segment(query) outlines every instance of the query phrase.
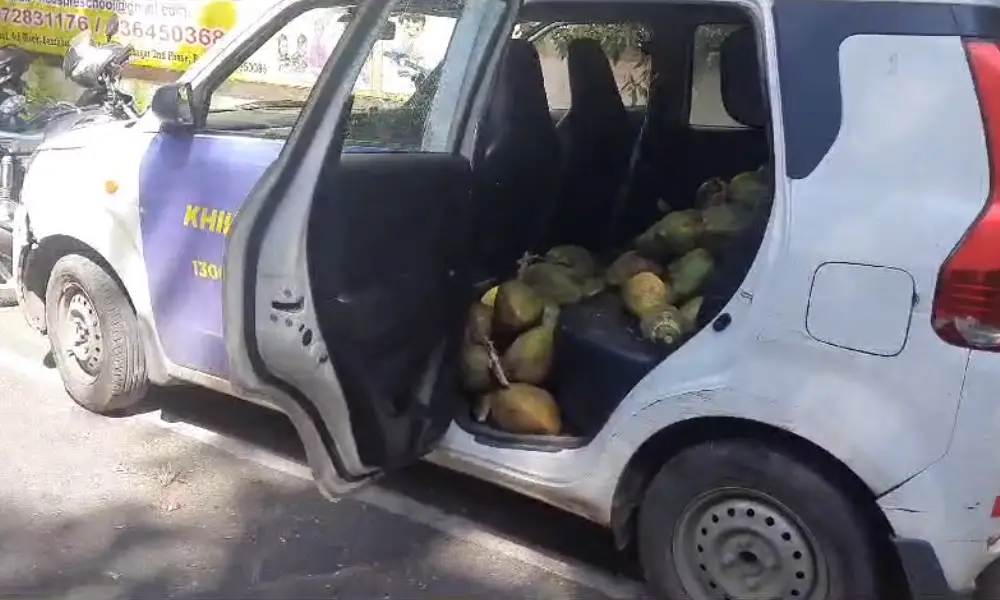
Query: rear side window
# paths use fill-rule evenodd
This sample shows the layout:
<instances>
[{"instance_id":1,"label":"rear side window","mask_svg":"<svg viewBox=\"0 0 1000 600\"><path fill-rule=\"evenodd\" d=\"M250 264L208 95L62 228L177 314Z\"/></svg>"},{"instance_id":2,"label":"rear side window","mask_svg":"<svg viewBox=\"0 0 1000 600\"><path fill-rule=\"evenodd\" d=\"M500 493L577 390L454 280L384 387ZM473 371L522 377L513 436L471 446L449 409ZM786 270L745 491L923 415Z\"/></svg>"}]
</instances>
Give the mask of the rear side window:
<instances>
[{"instance_id":1,"label":"rear side window","mask_svg":"<svg viewBox=\"0 0 1000 600\"><path fill-rule=\"evenodd\" d=\"M697 27L694 35L692 59L692 81L689 124L693 126L742 129L746 127L737 122L728 114L722 101L720 72L719 67L719 48L727 36L740 26L733 24L704 24Z\"/></svg>"},{"instance_id":2,"label":"rear side window","mask_svg":"<svg viewBox=\"0 0 1000 600\"><path fill-rule=\"evenodd\" d=\"M642 26L632 23L597 23L593 24L563 24L548 31L535 40L543 72L545 86L550 110L559 111L570 108L570 86L566 50L571 41L578 38L591 38L600 41L613 71L625 107L642 107L646 105L649 85L649 61L647 56L638 50L638 37Z\"/></svg>"}]
</instances>

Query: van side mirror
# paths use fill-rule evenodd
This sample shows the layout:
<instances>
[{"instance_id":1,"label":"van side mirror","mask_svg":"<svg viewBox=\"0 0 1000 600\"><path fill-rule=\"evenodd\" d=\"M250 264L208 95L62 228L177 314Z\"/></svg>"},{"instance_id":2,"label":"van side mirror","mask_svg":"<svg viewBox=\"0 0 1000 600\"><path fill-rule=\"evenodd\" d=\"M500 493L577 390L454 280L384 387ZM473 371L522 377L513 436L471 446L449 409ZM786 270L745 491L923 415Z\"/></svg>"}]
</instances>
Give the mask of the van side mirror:
<instances>
[{"instance_id":1,"label":"van side mirror","mask_svg":"<svg viewBox=\"0 0 1000 600\"><path fill-rule=\"evenodd\" d=\"M151 101L150 109L153 113L163 124L171 126L193 126L195 122L192 87L189 83L171 83L159 87L155 92Z\"/></svg>"}]
</instances>

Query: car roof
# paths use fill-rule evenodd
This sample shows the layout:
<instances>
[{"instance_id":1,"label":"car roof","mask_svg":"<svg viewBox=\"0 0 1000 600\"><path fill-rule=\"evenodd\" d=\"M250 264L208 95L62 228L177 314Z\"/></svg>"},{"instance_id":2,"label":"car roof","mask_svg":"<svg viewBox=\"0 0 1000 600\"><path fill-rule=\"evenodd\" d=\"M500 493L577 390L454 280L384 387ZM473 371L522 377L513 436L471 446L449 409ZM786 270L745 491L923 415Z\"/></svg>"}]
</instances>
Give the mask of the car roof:
<instances>
[{"instance_id":1,"label":"car roof","mask_svg":"<svg viewBox=\"0 0 1000 600\"><path fill-rule=\"evenodd\" d=\"M525 7L541 8L549 6L561 6L578 4L597 5L636 3L682 4L696 4L707 7L719 7L736 8L739 4L751 2L763 7L768 7L778 2L800 3L819 2L826 2L830 0L743 0L742 2L730 0L553 0L521 0ZM397 8L396 12L411 11L429 15L450 16L458 17L468 0L403 0ZM835 0L847 3L884 3L939 4L956 4L1000 7L1000 0ZM281 0L275 5L316 4L318 0ZM340 2L335 0L327 5L358 6L358 0L344 0Z\"/></svg>"}]
</instances>

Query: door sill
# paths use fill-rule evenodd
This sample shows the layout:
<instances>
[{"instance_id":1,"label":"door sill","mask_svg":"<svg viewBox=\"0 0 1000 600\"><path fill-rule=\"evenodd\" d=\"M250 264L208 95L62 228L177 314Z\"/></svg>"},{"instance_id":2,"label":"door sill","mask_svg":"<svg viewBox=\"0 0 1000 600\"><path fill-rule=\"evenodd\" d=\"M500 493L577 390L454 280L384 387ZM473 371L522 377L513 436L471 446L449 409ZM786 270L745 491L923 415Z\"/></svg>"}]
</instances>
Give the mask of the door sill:
<instances>
[{"instance_id":1,"label":"door sill","mask_svg":"<svg viewBox=\"0 0 1000 600\"><path fill-rule=\"evenodd\" d=\"M541 452L555 452L578 449L583 447L590 443L591 439L579 436L561 435L544 435L516 434L503 431L485 423L479 423L472 419L466 410L462 410L460 415L454 420L463 430L472 435L476 443L485 446L507 449Z\"/></svg>"}]
</instances>

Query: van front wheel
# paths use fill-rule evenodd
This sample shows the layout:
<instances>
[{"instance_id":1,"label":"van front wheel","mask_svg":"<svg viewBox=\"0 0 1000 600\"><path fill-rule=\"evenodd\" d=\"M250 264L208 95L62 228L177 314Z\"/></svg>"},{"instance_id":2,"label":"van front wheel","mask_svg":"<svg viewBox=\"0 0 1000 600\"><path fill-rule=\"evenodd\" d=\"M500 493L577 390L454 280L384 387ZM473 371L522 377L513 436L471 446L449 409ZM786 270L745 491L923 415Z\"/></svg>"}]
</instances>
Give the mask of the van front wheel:
<instances>
[{"instance_id":1,"label":"van front wheel","mask_svg":"<svg viewBox=\"0 0 1000 600\"><path fill-rule=\"evenodd\" d=\"M683 451L667 463L650 483L640 508L638 528L639 555L649 586L661 597L676 600L712 600L754 598L798 600L874 600L879 597L871 537L862 518L838 489L808 466L758 441L728 440L699 445Z\"/></svg>"},{"instance_id":2,"label":"van front wheel","mask_svg":"<svg viewBox=\"0 0 1000 600\"><path fill-rule=\"evenodd\" d=\"M82 407L99 414L115 413L133 407L143 396L147 387L145 361L136 316L123 289L101 266L85 256L72 254L58 260L52 270L46 292L46 324L55 363L69 395Z\"/></svg>"}]
</instances>

